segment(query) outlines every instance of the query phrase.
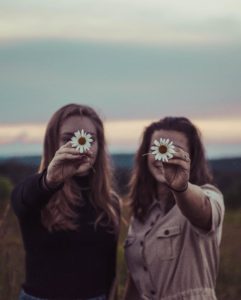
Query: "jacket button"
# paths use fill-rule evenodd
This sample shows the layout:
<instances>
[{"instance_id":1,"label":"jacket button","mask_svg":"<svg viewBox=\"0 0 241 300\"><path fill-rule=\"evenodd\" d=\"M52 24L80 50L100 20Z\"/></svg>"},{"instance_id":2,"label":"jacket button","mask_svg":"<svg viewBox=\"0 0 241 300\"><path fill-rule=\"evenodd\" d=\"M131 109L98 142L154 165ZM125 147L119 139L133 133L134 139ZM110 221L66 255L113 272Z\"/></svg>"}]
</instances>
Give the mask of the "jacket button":
<instances>
[{"instance_id":1,"label":"jacket button","mask_svg":"<svg viewBox=\"0 0 241 300\"><path fill-rule=\"evenodd\" d=\"M147 271L148 270L146 266L143 266L144 271Z\"/></svg>"},{"instance_id":2,"label":"jacket button","mask_svg":"<svg viewBox=\"0 0 241 300\"><path fill-rule=\"evenodd\" d=\"M144 242L142 241L140 241L140 245L143 246L144 244Z\"/></svg>"},{"instance_id":3,"label":"jacket button","mask_svg":"<svg viewBox=\"0 0 241 300\"><path fill-rule=\"evenodd\" d=\"M165 230L164 233L165 235L169 235L169 230Z\"/></svg>"},{"instance_id":4,"label":"jacket button","mask_svg":"<svg viewBox=\"0 0 241 300\"><path fill-rule=\"evenodd\" d=\"M157 293L153 290L150 291L152 295L155 295Z\"/></svg>"}]
</instances>

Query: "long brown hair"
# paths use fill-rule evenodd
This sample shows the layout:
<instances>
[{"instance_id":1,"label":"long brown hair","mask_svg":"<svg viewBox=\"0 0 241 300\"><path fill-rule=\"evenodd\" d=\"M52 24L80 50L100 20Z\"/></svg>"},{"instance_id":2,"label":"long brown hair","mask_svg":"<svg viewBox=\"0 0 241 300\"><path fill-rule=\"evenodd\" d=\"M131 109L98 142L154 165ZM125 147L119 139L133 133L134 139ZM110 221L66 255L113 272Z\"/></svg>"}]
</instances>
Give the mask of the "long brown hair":
<instances>
[{"instance_id":1,"label":"long brown hair","mask_svg":"<svg viewBox=\"0 0 241 300\"><path fill-rule=\"evenodd\" d=\"M70 104L61 108L53 115L48 124L45 135L44 142L44 149L39 171L40 172L47 168L59 147L59 136L61 126L70 116L84 116L89 118L93 123L96 129L98 144L98 151L94 167L95 172L90 172L89 177L89 182L90 186L89 193L91 203L94 207L97 213L97 217L95 225L99 223L112 229L118 233L120 215L119 200L113 189L112 173L109 156L107 153L104 132L103 123L95 111L88 106L75 104ZM81 195L75 181L70 179L66 181L63 188L54 195L46 206L42 211L42 223L49 231L58 230L74 230L78 228L76 221L78 215L74 207L81 205Z\"/></svg>"},{"instance_id":2,"label":"long brown hair","mask_svg":"<svg viewBox=\"0 0 241 300\"><path fill-rule=\"evenodd\" d=\"M143 156L144 153L148 153L149 151L152 134L157 130L174 130L182 133L187 137L189 146L191 162L190 177L190 182L197 185L201 185L213 182L213 178L209 169L207 161L205 157L205 152L203 144L202 144L200 131L185 117L165 117L159 121L151 124L145 128L140 146L136 154L134 166L129 186L130 186L130 191L129 196L131 209L135 217L142 221L144 221L147 211L157 193L157 187L156 182L149 170L147 162L147 156Z\"/></svg>"}]
</instances>

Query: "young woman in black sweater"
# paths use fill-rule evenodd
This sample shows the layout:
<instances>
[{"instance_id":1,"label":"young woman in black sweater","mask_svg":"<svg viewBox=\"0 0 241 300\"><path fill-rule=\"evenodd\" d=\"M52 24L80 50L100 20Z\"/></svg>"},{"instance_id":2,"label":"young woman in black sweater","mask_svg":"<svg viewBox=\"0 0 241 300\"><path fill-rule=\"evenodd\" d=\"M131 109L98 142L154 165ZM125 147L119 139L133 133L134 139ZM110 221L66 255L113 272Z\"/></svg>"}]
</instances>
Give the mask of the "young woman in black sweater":
<instances>
[{"instance_id":1,"label":"young woman in black sweater","mask_svg":"<svg viewBox=\"0 0 241 300\"><path fill-rule=\"evenodd\" d=\"M26 254L26 277L18 299L25 300L49 299L64 300L80 299L105 300L112 297L115 278L115 269L116 253L120 216L119 200L112 188L111 172L105 145L104 131L102 122L94 110L87 106L72 104L63 107L54 114L47 127L44 143L44 152L38 173L31 176L16 186L12 194L12 204L14 211L18 217Z\"/></svg>"}]
</instances>

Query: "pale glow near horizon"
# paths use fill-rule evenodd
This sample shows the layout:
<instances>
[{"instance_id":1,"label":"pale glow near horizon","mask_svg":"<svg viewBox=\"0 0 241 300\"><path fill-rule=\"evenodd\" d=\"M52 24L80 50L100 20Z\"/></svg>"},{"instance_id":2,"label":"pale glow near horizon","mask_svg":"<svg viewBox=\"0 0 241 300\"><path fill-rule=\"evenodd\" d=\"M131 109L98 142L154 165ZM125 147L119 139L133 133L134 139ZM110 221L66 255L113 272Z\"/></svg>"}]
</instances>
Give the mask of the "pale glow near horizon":
<instances>
[{"instance_id":1,"label":"pale glow near horizon","mask_svg":"<svg viewBox=\"0 0 241 300\"><path fill-rule=\"evenodd\" d=\"M117 121L105 121L105 128L108 145L114 149L119 149L125 152L129 150L132 151L138 146L144 128L150 124L153 120L121 120ZM193 120L193 122L201 131L204 141L204 143L217 144L221 143L226 144L230 143L235 144L241 143L241 120L237 119L211 120L207 119L199 120ZM25 144L26 146L32 144L42 144L44 136L46 124L0 124L0 146L15 144Z\"/></svg>"}]
</instances>

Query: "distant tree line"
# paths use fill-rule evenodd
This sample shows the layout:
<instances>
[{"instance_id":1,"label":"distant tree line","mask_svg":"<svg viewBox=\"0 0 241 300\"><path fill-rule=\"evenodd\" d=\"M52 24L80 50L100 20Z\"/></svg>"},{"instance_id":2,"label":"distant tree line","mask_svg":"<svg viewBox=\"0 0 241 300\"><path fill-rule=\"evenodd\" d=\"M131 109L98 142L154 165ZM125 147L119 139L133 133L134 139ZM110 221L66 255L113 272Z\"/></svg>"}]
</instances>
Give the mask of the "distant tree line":
<instances>
[{"instance_id":1,"label":"distant tree line","mask_svg":"<svg viewBox=\"0 0 241 300\"><path fill-rule=\"evenodd\" d=\"M231 209L241 208L241 159L235 160L218 160L211 163L211 167L213 171L215 182L217 186L224 194L225 204L227 208L233 208ZM6 199L6 194L11 191L10 185L15 185L26 177L36 172L38 167L36 165L26 164L21 162L17 160L12 159L12 160L3 161L0 165L0 174L1 178L0 183L0 209L1 207L1 200L5 197ZM115 168L115 177L116 185L118 190L121 195L125 195L128 191L128 183L130 178L131 172L131 168L126 166L124 167L119 166Z\"/></svg>"}]
</instances>

